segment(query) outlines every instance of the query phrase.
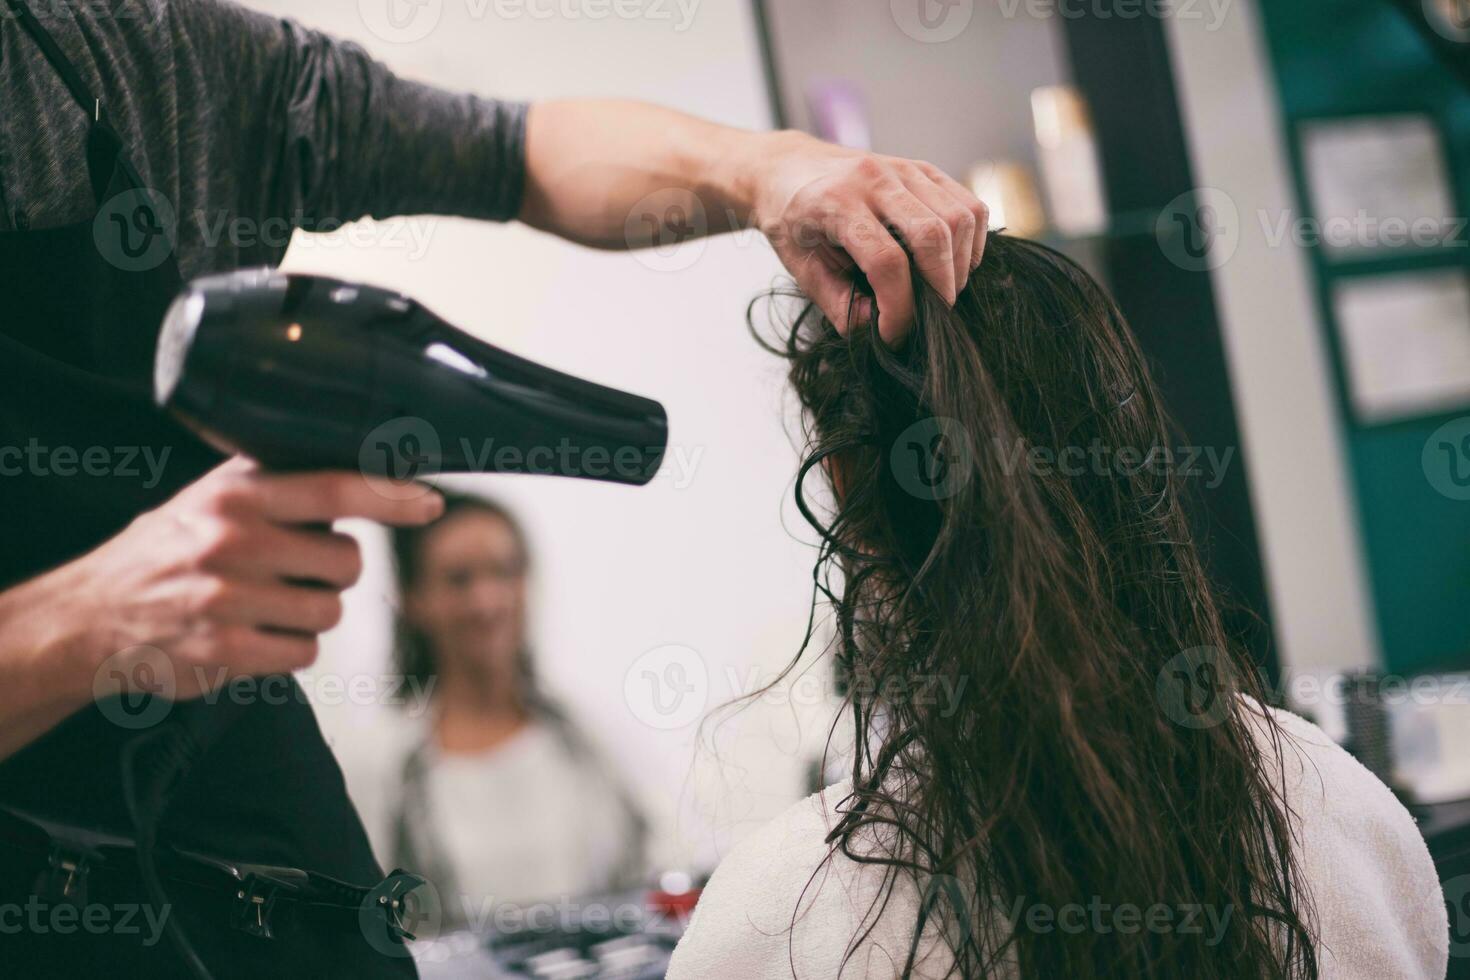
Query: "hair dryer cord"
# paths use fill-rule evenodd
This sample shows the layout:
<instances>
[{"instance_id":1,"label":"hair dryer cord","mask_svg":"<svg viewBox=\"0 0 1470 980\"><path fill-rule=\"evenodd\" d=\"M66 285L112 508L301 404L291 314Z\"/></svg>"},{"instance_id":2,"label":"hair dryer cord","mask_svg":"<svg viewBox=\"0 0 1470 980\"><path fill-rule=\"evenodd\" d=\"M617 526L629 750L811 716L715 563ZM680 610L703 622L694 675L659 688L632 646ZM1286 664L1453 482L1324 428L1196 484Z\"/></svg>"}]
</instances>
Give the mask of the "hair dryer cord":
<instances>
[{"instance_id":1,"label":"hair dryer cord","mask_svg":"<svg viewBox=\"0 0 1470 980\"><path fill-rule=\"evenodd\" d=\"M200 980L212 980L212 975L190 942L177 915L165 915L170 903L158 873L155 850L158 826L175 790L202 754L198 743L187 726L182 724L167 724L134 737L123 748L121 763L122 786L126 807L133 822L138 866L148 901L157 906L170 942L180 957Z\"/></svg>"}]
</instances>

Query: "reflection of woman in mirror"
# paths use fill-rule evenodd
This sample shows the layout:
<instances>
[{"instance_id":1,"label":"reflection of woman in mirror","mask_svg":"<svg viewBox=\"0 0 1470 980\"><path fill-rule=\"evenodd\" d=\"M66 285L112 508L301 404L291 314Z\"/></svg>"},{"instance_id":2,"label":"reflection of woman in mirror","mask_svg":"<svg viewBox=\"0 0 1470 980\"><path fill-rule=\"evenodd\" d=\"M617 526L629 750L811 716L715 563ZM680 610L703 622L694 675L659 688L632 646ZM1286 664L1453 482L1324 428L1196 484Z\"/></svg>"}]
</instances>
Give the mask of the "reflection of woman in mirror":
<instances>
[{"instance_id":1,"label":"reflection of woman in mirror","mask_svg":"<svg viewBox=\"0 0 1470 980\"><path fill-rule=\"evenodd\" d=\"M505 508L486 500L447 493L445 515L431 526L395 534L394 547L402 602L397 641L398 670L419 689L431 692L430 710L422 715L397 773L399 800L386 833L386 863L423 873L437 888L448 922L473 921L486 899L515 904L601 893L641 882L645 825L641 816L601 755L539 688L526 640L528 547L522 528Z\"/></svg>"},{"instance_id":2,"label":"reflection of woman in mirror","mask_svg":"<svg viewBox=\"0 0 1470 980\"><path fill-rule=\"evenodd\" d=\"M668 974L670 980L794 978L1217 978L1442 978L1448 931L1435 869L1411 817L1384 785L1307 721L1268 707L1254 667L1222 625L1221 605L1182 510L1185 476L1157 456L1178 445L1135 339L1112 302L1077 264L1038 244L997 234L953 307L916 280L917 324L902 348L888 349L868 324L841 331L808 304L779 346L806 418L807 456L796 486L798 503L823 540L818 579L835 611L831 652L850 685L842 726L855 746L847 780L799 804L735 848L710 880Z\"/></svg>"}]
</instances>

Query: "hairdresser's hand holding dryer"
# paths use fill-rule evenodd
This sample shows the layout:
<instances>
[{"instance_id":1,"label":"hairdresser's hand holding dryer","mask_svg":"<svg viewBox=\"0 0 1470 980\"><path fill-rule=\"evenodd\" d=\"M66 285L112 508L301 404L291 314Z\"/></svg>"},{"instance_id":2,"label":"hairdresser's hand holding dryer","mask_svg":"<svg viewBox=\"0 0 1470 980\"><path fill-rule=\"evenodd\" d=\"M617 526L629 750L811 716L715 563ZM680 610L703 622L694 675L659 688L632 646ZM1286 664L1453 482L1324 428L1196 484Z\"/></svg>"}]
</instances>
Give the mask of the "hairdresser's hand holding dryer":
<instances>
[{"instance_id":1,"label":"hairdresser's hand holding dryer","mask_svg":"<svg viewBox=\"0 0 1470 980\"><path fill-rule=\"evenodd\" d=\"M0 23L0 144L29 149L0 154L0 264L5 276L0 338L0 754L0 907L34 910L21 930L0 914L8 968L27 975L182 976L192 953L139 928L65 928L78 909L139 907L139 863L128 859L131 783L119 775L130 741L151 722L118 704L167 709L168 699L99 699L110 683L154 677L152 691L189 700L227 676L281 675L311 663L362 563L352 538L329 529L334 519L357 516L404 527L434 520L442 503L434 493L401 500L357 473L274 474L223 456L151 405L150 364L163 312L189 278L280 261L290 238L268 228L329 227L364 216L431 213L523 222L575 241L607 248L637 247L625 219L637 204L667 194L697 196L711 233L759 226L803 290L837 323L877 316L882 336L896 342L913 320L910 263L951 302L981 258L987 221L983 204L932 165L836 148L800 134L739 132L644 104L570 101L529 106L449 93L396 78L356 47L219 0L148 0L126 18L102 6L5 3ZM382 878L308 704L296 695L250 704L171 798L162 834L179 850L310 871L361 887ZM184 921L193 950L216 976L413 976L413 965L358 928L295 928L262 942L271 876L244 877L224 895L205 877L166 868L171 916ZM161 478L144 479L127 461L145 450L164 461ZM209 236L206 229L244 225L261 234ZM872 289L849 310L859 272Z\"/></svg>"}]
</instances>

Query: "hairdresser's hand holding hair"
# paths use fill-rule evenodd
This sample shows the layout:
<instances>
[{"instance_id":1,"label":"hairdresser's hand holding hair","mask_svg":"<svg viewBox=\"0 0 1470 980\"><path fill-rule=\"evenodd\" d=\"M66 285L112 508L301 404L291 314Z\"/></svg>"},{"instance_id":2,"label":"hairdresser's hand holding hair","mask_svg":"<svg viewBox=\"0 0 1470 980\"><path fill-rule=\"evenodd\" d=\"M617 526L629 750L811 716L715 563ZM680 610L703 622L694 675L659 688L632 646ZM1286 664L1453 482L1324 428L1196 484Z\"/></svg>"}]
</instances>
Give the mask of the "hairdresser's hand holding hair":
<instances>
[{"instance_id":1,"label":"hairdresser's hand holding hair","mask_svg":"<svg viewBox=\"0 0 1470 980\"><path fill-rule=\"evenodd\" d=\"M756 184L752 213L801 289L840 330L872 320L871 302L877 297L879 334L892 345L912 329L915 314L911 266L951 307L981 260L986 238L988 213L985 205L955 180L930 163L853 151L795 132L772 135L773 150ZM861 270L873 294L854 289L856 271Z\"/></svg>"},{"instance_id":2,"label":"hairdresser's hand holding hair","mask_svg":"<svg viewBox=\"0 0 1470 980\"><path fill-rule=\"evenodd\" d=\"M982 258L988 217L984 203L932 164L839 147L795 131L759 133L735 130L649 104L590 101L542 102L532 106L527 121L525 194L519 218L529 224L580 243L602 248L628 248L753 226L765 233L799 286L835 325L871 322L875 296L880 334L893 345L914 325L913 271L951 306ZM694 197L705 220L690 223L687 196ZM667 227L649 229L634 214L661 218ZM860 272L872 289L871 295L853 289Z\"/></svg>"}]
</instances>

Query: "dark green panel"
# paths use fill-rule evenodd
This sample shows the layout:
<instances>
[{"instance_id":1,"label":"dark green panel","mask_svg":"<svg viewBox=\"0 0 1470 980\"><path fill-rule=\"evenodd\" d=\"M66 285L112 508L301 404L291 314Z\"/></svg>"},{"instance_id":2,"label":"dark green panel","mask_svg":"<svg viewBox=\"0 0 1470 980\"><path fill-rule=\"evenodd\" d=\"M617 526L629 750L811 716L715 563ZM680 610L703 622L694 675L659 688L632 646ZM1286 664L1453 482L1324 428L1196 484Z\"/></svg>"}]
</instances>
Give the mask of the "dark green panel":
<instances>
[{"instance_id":1,"label":"dark green panel","mask_svg":"<svg viewBox=\"0 0 1470 980\"><path fill-rule=\"evenodd\" d=\"M1339 417L1348 451L1381 645L1389 670L1470 666L1470 502L1453 500L1435 490L1426 477L1422 461L1426 441L1441 424L1470 410L1374 426L1356 423L1349 410L1330 298L1334 278L1347 275L1389 275L1470 263L1470 250L1462 247L1426 254L1398 250L1384 261L1350 266L1327 263L1319 250L1312 250L1321 320L1336 362ZM1404 17L1386 2L1326 0L1261 0L1264 29L1285 119L1301 215L1310 213L1293 133L1297 124L1306 119L1372 113L1425 112L1438 122L1445 145L1457 214L1465 215L1470 174L1470 95Z\"/></svg>"}]
</instances>

